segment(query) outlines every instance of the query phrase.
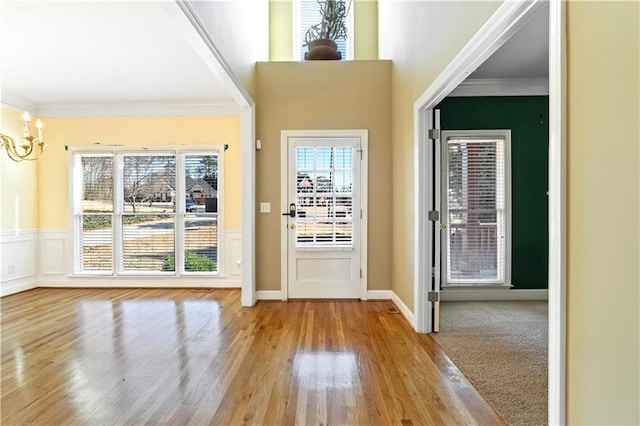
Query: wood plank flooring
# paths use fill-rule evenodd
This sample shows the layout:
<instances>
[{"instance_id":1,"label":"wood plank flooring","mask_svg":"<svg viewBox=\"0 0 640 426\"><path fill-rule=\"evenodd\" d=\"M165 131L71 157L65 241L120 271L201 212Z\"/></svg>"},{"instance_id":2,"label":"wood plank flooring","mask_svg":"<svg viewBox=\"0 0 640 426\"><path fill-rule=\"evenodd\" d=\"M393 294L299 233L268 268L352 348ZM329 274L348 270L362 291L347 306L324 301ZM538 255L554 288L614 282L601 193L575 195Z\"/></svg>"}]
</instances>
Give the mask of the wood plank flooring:
<instances>
[{"instance_id":1,"label":"wood plank flooring","mask_svg":"<svg viewBox=\"0 0 640 426\"><path fill-rule=\"evenodd\" d=\"M429 336L415 333L400 314L389 313L390 301L313 301L259 302L255 308L241 308L239 290L127 289L38 289L1 298L1 425L36 424L72 424L95 425L117 424L224 425L255 424L283 425L296 424L330 425L337 424L432 425L504 424Z\"/></svg>"}]
</instances>

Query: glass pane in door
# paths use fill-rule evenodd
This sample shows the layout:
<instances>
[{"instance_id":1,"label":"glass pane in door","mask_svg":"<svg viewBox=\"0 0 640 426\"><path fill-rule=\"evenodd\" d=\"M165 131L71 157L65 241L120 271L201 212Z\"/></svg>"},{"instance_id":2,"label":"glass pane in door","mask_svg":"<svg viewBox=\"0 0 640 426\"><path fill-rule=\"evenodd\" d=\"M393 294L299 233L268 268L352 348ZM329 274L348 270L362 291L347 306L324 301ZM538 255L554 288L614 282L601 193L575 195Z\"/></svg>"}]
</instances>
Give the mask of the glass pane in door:
<instances>
[{"instance_id":1,"label":"glass pane in door","mask_svg":"<svg viewBox=\"0 0 640 426\"><path fill-rule=\"evenodd\" d=\"M447 212L448 216L447 241L447 282L460 284L490 282L499 282L503 280L504 260L504 156L503 140L477 140L449 139L447 143Z\"/></svg>"},{"instance_id":2,"label":"glass pane in door","mask_svg":"<svg viewBox=\"0 0 640 426\"><path fill-rule=\"evenodd\" d=\"M353 245L353 173L354 147L318 146L298 146L296 150L296 172L297 176L296 205L297 210L296 225L297 236L296 241L298 247L319 246L338 246L349 247Z\"/></svg>"}]
</instances>

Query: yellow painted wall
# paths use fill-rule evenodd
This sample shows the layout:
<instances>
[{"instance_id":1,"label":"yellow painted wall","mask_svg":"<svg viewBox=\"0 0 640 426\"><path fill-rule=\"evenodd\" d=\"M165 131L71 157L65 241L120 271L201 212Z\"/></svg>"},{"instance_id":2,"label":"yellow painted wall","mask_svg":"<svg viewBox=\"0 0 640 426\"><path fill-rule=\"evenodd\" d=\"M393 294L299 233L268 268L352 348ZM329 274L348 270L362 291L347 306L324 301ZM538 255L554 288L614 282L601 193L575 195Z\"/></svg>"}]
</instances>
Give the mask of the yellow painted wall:
<instances>
[{"instance_id":1,"label":"yellow painted wall","mask_svg":"<svg viewBox=\"0 0 640 426\"><path fill-rule=\"evenodd\" d=\"M15 231L29 229L37 229L38 225L38 161L25 161L18 163L9 159L4 149L0 149L0 231ZM22 143L23 129L22 111L0 105L0 132L11 137L17 144ZM35 132L35 119L31 119L32 132Z\"/></svg>"},{"instance_id":2,"label":"yellow painted wall","mask_svg":"<svg viewBox=\"0 0 640 426\"><path fill-rule=\"evenodd\" d=\"M357 0L351 5L354 21L354 60L373 60L378 59L378 0ZM269 0L269 50L269 61L289 61L293 60L292 53L293 35L292 0Z\"/></svg>"},{"instance_id":3,"label":"yellow painted wall","mask_svg":"<svg viewBox=\"0 0 640 426\"><path fill-rule=\"evenodd\" d=\"M292 0L269 0L269 61L292 61L292 56L293 33L292 26Z\"/></svg>"},{"instance_id":4,"label":"yellow painted wall","mask_svg":"<svg viewBox=\"0 0 640 426\"><path fill-rule=\"evenodd\" d=\"M279 290L281 285L280 240L281 236L280 195L280 147L282 130L315 129L369 129L368 246L368 289L374 290L391 288L391 226L392 222L391 191L391 79L391 64L387 61L317 61L313 62L280 62L258 63L257 70L259 92L257 98L257 136L262 142L262 149L256 152L257 192L257 202L271 202L271 214L257 214L256 225L256 278L258 290Z\"/></svg>"},{"instance_id":5,"label":"yellow painted wall","mask_svg":"<svg viewBox=\"0 0 640 426\"><path fill-rule=\"evenodd\" d=\"M240 228L241 192L240 119L234 115L217 116L132 117L46 118L46 137L50 145L45 155L39 162L40 168L39 178L40 228L66 228L68 223L68 154L64 146L87 146L99 142L104 145L135 145L140 146L229 144L229 148L224 155L224 228Z\"/></svg>"},{"instance_id":6,"label":"yellow painted wall","mask_svg":"<svg viewBox=\"0 0 640 426\"><path fill-rule=\"evenodd\" d=\"M572 2L567 5L568 70L568 268L567 287L568 295L567 402L568 424L581 425L640 425L640 340L639 295L640 283L640 209L639 205L640 175L640 90L639 45L640 7L638 2Z\"/></svg>"},{"instance_id":7,"label":"yellow painted wall","mask_svg":"<svg viewBox=\"0 0 640 426\"><path fill-rule=\"evenodd\" d=\"M379 3L380 31L380 57L393 59L392 133L393 147L393 223L392 276L393 290L411 310L414 304L413 277L414 261L424 261L414 259L414 186L413 181L414 141L413 104L499 6L500 2L414 2L385 1ZM414 23L426 22L418 26Z\"/></svg>"}]
</instances>

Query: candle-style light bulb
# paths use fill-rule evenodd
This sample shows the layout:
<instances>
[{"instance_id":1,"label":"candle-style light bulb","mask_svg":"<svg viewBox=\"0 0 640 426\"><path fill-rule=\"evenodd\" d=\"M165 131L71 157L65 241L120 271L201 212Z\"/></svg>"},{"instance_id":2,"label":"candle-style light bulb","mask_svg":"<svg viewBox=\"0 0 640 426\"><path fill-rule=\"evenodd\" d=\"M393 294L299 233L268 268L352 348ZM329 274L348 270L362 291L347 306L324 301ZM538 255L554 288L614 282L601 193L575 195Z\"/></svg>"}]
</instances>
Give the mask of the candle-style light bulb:
<instances>
[{"instance_id":1,"label":"candle-style light bulb","mask_svg":"<svg viewBox=\"0 0 640 426\"><path fill-rule=\"evenodd\" d=\"M36 124L36 126L38 130L38 137L39 141L43 142L43 133L42 131L43 125L40 119L37 119Z\"/></svg>"},{"instance_id":2,"label":"candle-style light bulb","mask_svg":"<svg viewBox=\"0 0 640 426\"><path fill-rule=\"evenodd\" d=\"M25 111L23 115L24 125L24 138L29 137L31 136L30 121L30 117L29 113Z\"/></svg>"}]
</instances>

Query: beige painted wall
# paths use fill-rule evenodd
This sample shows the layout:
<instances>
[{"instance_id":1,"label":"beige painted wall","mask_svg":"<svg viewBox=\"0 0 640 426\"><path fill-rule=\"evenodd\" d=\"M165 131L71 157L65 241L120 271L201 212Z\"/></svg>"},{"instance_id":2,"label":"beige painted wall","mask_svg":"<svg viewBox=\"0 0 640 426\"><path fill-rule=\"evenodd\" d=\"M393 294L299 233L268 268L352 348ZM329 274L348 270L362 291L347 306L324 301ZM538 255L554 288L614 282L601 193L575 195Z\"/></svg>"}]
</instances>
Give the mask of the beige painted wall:
<instances>
[{"instance_id":1,"label":"beige painted wall","mask_svg":"<svg viewBox=\"0 0 640 426\"><path fill-rule=\"evenodd\" d=\"M0 149L0 231L15 231L29 229L36 229L38 225L38 161L25 161L18 163L9 159L4 149ZM23 129L22 111L0 105L0 132L9 136L18 144L22 143ZM35 131L35 119L31 120L32 131ZM45 128L45 140L48 135Z\"/></svg>"},{"instance_id":2,"label":"beige painted wall","mask_svg":"<svg viewBox=\"0 0 640 426\"><path fill-rule=\"evenodd\" d=\"M639 174L640 164L640 100L639 35L640 2L569 2L567 7L568 51L568 227L568 317L567 402L568 424L616 425L640 423L640 352L639 330L640 246Z\"/></svg>"},{"instance_id":3,"label":"beige painted wall","mask_svg":"<svg viewBox=\"0 0 640 426\"><path fill-rule=\"evenodd\" d=\"M407 2L385 1L379 3L380 30L380 58L393 58L392 84L393 88L392 134L393 144L393 225L392 276L393 290L409 308L413 309L414 228L413 217L414 200L413 169L413 104L498 7L500 2L423 2L413 1Z\"/></svg>"},{"instance_id":4,"label":"beige painted wall","mask_svg":"<svg viewBox=\"0 0 640 426\"><path fill-rule=\"evenodd\" d=\"M354 60L373 60L378 59L378 0L355 0L352 6L352 10L354 21ZM269 61L292 61L293 31L292 10L292 0L269 0Z\"/></svg>"},{"instance_id":5,"label":"beige painted wall","mask_svg":"<svg viewBox=\"0 0 640 426\"><path fill-rule=\"evenodd\" d=\"M257 98L257 136L262 142L262 149L256 153L257 188L257 202L271 202L271 214L257 214L256 278L258 290L280 290L281 282L280 240L281 236L280 195L280 141L282 130L316 129L367 129L369 133L369 160L368 289L374 290L391 288L391 226L392 222L391 189L391 88L390 84L391 64L386 61L319 61L315 62L282 62L258 63L257 70L259 92Z\"/></svg>"},{"instance_id":6,"label":"beige painted wall","mask_svg":"<svg viewBox=\"0 0 640 426\"><path fill-rule=\"evenodd\" d=\"M224 155L224 228L240 228L240 184L241 180L240 139L240 117L233 115L220 116L133 117L52 118L46 118L46 135L49 145L45 155L39 162L39 202L41 207L40 228L66 228L68 221L68 154L64 146L86 146L99 142L104 145L135 145L140 146L229 144L229 148Z\"/></svg>"}]
</instances>

